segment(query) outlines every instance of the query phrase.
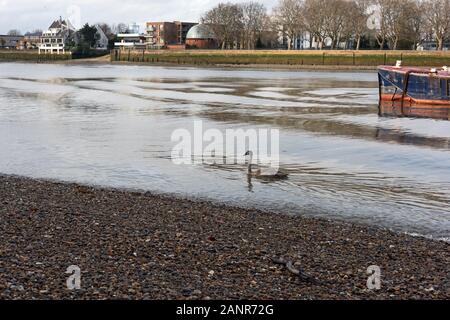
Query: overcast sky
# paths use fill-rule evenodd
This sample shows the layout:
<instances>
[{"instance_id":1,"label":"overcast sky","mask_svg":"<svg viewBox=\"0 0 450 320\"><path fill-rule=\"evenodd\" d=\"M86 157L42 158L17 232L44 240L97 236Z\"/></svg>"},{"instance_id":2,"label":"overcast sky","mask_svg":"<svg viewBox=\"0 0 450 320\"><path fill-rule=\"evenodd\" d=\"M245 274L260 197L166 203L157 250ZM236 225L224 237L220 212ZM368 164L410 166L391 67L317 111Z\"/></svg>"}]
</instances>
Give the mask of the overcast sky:
<instances>
[{"instance_id":1,"label":"overcast sky","mask_svg":"<svg viewBox=\"0 0 450 320\"><path fill-rule=\"evenodd\" d=\"M121 22L142 24L146 21L172 20L198 21L202 13L221 2L225 2L229 0L0 0L0 34L4 34L13 29L18 29L23 32L48 28L52 21L60 16L72 18L74 24L85 23L107 22L111 24ZM269 10L276 4L278 0L256 0L265 4ZM235 0L232 2L243 2L246 0Z\"/></svg>"}]
</instances>

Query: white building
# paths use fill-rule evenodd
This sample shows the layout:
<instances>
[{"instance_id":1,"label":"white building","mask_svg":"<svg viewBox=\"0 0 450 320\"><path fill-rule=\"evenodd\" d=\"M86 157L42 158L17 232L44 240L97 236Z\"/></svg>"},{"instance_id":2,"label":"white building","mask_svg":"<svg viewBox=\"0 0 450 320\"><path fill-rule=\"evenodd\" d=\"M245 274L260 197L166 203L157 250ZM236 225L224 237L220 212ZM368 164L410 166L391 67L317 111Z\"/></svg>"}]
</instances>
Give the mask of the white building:
<instances>
[{"instance_id":1,"label":"white building","mask_svg":"<svg viewBox=\"0 0 450 320\"><path fill-rule=\"evenodd\" d=\"M331 48L332 44L332 40L328 37L324 39L323 43L320 43L317 38L306 31L304 31L296 36L292 41L292 50L303 50L314 49L312 50L321 49L326 49ZM347 41L338 41L336 49L348 49L354 47L354 41L355 40L351 39ZM285 36L282 31L279 31L278 38L279 44L283 47L288 48L288 42L290 41L289 37Z\"/></svg>"},{"instance_id":2,"label":"white building","mask_svg":"<svg viewBox=\"0 0 450 320\"><path fill-rule=\"evenodd\" d=\"M52 23L48 30L43 32L40 43L38 47L39 51L39 54L64 54L66 49L68 39L75 33L75 28L71 24L69 20L62 20L61 18Z\"/></svg>"},{"instance_id":3,"label":"white building","mask_svg":"<svg viewBox=\"0 0 450 320\"><path fill-rule=\"evenodd\" d=\"M417 46L417 51L437 51L437 42L433 40L427 40ZM449 51L450 49L450 42L446 42L445 44L444 42L443 49L445 51Z\"/></svg>"},{"instance_id":4,"label":"white building","mask_svg":"<svg viewBox=\"0 0 450 320\"><path fill-rule=\"evenodd\" d=\"M141 35L137 33L129 33L131 34L125 33L127 34L118 34L117 36L120 41L121 42L115 42L115 47L119 49L145 49L146 47L146 39L144 35Z\"/></svg>"}]
</instances>

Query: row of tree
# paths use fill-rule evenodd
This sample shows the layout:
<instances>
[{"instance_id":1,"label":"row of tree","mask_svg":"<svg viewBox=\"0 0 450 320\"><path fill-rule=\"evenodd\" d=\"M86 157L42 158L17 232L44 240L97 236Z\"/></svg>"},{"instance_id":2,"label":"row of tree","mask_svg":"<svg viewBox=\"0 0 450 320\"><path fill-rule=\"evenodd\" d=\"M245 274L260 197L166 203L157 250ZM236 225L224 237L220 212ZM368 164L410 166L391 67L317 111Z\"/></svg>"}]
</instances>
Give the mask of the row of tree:
<instances>
[{"instance_id":1,"label":"row of tree","mask_svg":"<svg viewBox=\"0 0 450 320\"><path fill-rule=\"evenodd\" d=\"M270 43L278 42L281 37L288 49L292 49L296 40L307 34L310 48L322 49L328 46L332 49L342 47L347 48L351 44L353 48L359 50L363 39L373 37L380 49L397 49L401 46L413 49L428 39L435 41L439 50L443 50L445 41L450 41L450 0L279 0L278 4L270 14L264 5L255 1L251 1L244 3L222 3L205 13L200 22L208 24L212 27L220 43L222 49L232 48L253 49L263 42Z\"/></svg>"}]
</instances>

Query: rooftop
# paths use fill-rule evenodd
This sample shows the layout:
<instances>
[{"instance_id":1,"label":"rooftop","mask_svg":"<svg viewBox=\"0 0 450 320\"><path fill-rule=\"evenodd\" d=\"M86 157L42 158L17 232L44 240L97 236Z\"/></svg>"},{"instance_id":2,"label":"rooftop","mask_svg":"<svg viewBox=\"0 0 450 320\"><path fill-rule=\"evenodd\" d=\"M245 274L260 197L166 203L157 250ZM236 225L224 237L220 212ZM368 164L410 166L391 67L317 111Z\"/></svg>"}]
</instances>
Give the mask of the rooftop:
<instances>
[{"instance_id":1,"label":"rooftop","mask_svg":"<svg viewBox=\"0 0 450 320\"><path fill-rule=\"evenodd\" d=\"M199 24L192 27L187 34L186 38L189 39L216 39L216 36L213 31L208 25L203 24Z\"/></svg>"}]
</instances>

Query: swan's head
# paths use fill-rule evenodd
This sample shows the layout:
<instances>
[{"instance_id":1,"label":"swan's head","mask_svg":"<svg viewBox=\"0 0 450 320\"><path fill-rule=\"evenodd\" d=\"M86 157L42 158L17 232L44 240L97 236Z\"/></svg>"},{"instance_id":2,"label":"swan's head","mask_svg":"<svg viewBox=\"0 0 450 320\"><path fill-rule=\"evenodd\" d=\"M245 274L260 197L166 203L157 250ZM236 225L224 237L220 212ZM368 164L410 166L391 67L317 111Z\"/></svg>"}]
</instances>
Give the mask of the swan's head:
<instances>
[{"instance_id":1,"label":"swan's head","mask_svg":"<svg viewBox=\"0 0 450 320\"><path fill-rule=\"evenodd\" d=\"M253 156L253 152L252 151L248 151L243 155L246 156Z\"/></svg>"}]
</instances>

